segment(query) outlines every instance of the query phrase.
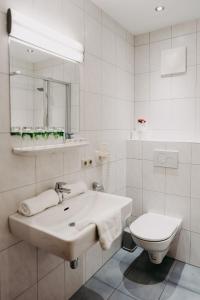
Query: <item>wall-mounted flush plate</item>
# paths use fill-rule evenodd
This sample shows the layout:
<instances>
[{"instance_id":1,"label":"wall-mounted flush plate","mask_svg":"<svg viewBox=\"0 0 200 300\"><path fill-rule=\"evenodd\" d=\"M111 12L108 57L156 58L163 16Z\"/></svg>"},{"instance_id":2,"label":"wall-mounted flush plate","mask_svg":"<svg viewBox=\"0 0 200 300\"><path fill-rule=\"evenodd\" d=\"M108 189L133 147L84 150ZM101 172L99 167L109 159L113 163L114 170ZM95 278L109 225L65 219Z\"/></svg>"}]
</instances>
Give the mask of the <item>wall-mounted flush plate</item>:
<instances>
[{"instance_id":1,"label":"wall-mounted flush plate","mask_svg":"<svg viewBox=\"0 0 200 300\"><path fill-rule=\"evenodd\" d=\"M154 150L154 166L160 167L171 168L178 168L178 156L179 152L174 150Z\"/></svg>"}]
</instances>

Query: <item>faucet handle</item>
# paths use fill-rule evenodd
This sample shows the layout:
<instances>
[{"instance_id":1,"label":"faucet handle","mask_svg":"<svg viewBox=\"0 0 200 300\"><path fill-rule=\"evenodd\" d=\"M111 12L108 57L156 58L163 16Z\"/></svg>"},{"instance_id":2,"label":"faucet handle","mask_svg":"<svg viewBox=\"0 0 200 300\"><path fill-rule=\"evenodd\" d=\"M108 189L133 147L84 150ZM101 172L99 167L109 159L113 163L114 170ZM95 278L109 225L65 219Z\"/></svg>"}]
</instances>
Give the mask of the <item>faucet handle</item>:
<instances>
[{"instance_id":1,"label":"faucet handle","mask_svg":"<svg viewBox=\"0 0 200 300\"><path fill-rule=\"evenodd\" d=\"M63 187L63 186L67 184L66 182L56 182L55 186L55 190L56 192L60 192L60 191Z\"/></svg>"}]
</instances>

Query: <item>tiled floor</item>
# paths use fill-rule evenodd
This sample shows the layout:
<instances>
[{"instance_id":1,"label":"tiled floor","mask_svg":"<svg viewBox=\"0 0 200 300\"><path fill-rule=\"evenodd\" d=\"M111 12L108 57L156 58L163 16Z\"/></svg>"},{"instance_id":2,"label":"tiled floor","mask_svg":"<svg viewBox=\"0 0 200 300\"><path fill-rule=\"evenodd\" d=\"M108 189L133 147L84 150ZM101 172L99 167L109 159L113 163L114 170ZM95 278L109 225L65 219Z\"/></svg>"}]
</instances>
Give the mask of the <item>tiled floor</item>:
<instances>
[{"instance_id":1,"label":"tiled floor","mask_svg":"<svg viewBox=\"0 0 200 300\"><path fill-rule=\"evenodd\" d=\"M135 299L142 300L195 300L200 300L200 268L195 267L172 259L173 258L166 257L161 265L155 265L150 262L146 253L138 248L133 253L129 253L121 249L70 299L73 300L103 300L107 299L114 300L131 300Z\"/></svg>"}]
</instances>

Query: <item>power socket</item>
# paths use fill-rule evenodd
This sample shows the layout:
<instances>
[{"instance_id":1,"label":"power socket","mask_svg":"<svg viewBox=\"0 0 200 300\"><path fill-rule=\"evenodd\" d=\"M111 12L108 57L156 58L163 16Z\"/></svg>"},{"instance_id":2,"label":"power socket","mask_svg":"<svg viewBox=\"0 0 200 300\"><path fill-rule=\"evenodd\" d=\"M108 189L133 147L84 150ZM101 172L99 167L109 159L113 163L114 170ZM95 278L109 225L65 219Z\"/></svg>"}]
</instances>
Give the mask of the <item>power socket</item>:
<instances>
[{"instance_id":1,"label":"power socket","mask_svg":"<svg viewBox=\"0 0 200 300\"><path fill-rule=\"evenodd\" d=\"M81 162L82 168L86 168L94 166L93 165L93 160L91 159L87 159L89 160L82 160Z\"/></svg>"}]
</instances>

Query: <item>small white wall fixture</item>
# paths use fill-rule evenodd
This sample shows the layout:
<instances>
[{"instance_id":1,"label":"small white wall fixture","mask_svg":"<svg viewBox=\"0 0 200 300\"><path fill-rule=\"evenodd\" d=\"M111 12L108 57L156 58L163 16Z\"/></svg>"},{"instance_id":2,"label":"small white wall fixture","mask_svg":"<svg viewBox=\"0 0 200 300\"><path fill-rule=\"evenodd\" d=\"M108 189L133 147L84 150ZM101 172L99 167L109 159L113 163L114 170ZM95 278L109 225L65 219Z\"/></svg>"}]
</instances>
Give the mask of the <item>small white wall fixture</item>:
<instances>
[{"instance_id":1,"label":"small white wall fixture","mask_svg":"<svg viewBox=\"0 0 200 300\"><path fill-rule=\"evenodd\" d=\"M79 62L79 63L83 62L84 49L82 44L60 33L55 31L31 18L25 16L20 13L15 11L11 9L8 9L7 14L7 31L11 39L15 39L17 42L29 45L33 48L39 49L39 50L60 58L70 61Z\"/></svg>"},{"instance_id":2,"label":"small white wall fixture","mask_svg":"<svg viewBox=\"0 0 200 300\"><path fill-rule=\"evenodd\" d=\"M186 47L179 47L177 48L163 50L161 56L161 76L167 76L181 74L186 72L186 63L187 55L186 57L187 51Z\"/></svg>"}]
</instances>

